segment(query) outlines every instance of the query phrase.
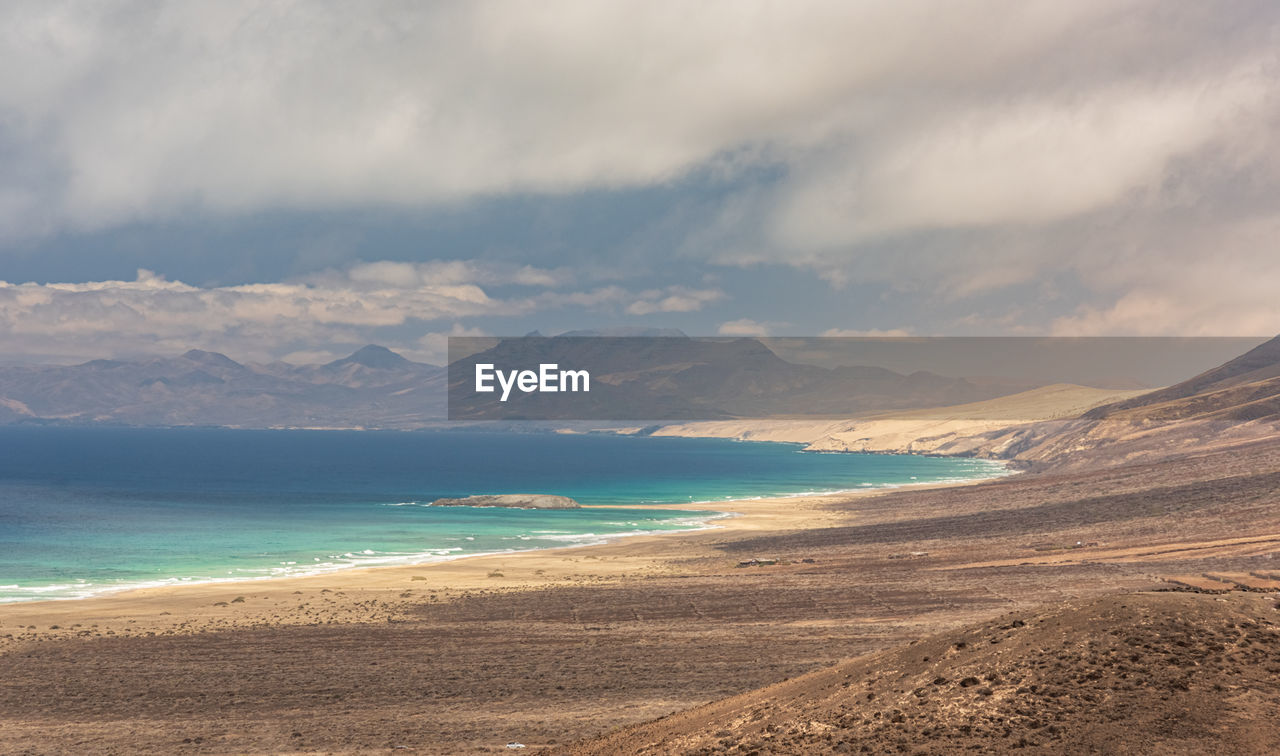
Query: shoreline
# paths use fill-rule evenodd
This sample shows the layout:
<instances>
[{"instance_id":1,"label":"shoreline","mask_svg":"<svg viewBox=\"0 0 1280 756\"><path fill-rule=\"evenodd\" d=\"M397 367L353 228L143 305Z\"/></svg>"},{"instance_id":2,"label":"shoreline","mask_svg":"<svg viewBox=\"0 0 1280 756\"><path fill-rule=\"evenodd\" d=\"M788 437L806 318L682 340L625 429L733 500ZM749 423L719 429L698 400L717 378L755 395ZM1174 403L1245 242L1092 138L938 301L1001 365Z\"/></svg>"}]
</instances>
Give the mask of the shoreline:
<instances>
[{"instance_id":1,"label":"shoreline","mask_svg":"<svg viewBox=\"0 0 1280 756\"><path fill-rule=\"evenodd\" d=\"M280 576L131 588L72 599L44 599L0 604L0 651L23 642L79 637L194 634L211 630L364 622L396 622L411 601L446 601L475 594L517 592L561 586L611 582L627 577L664 575L671 572L673 564L689 558L715 556L714 542L736 535L760 535L802 531L848 522L850 515L830 505L902 491L965 487L1008 476L994 476L963 481L919 483L835 493L733 500L700 504L701 510L721 513L704 527L608 538L605 542L508 552L473 554L414 564L356 566L312 575ZM688 503L646 504L647 509L678 510L690 507ZM594 508L635 508L630 505L590 505Z\"/></svg>"},{"instance_id":2,"label":"shoreline","mask_svg":"<svg viewBox=\"0 0 1280 756\"><path fill-rule=\"evenodd\" d=\"M710 517L689 519L701 521L702 525L664 530L653 530L603 535L595 534L581 534L582 538L603 539L555 546L443 555L432 554L428 558L418 555L402 557L411 561L395 561L401 557L388 557L386 563L355 563L293 573L220 578L163 578L152 584L133 584L103 587L83 596L64 596L0 602L0 612L5 607L16 605L28 605L46 602L86 601L126 593L159 589L183 589L209 585L240 585L274 581L324 577L356 570L375 570L410 567L425 567L463 559L494 556L511 556L555 550L602 546L625 539L653 535L689 533L711 529L716 526L704 524L736 516L731 512L718 513ZM585 505L581 508L639 508L628 505ZM643 508L668 509L663 505L652 505Z\"/></svg>"},{"instance_id":3,"label":"shoreline","mask_svg":"<svg viewBox=\"0 0 1280 756\"><path fill-rule=\"evenodd\" d=\"M752 502L784 502L811 499L830 499L843 496L857 497L904 490L965 485L999 479L1022 472L1005 461L985 460L993 464L992 474L978 478L952 478L922 483L898 483L872 484L857 488L697 500L686 502L668 502L582 505L580 509L644 509L670 511L688 511L692 514L714 512L710 517L695 516L688 519L699 524L668 530L654 530L612 534L581 534L575 537L592 538L586 542L544 547L447 555L433 555L439 549L430 549L419 555L388 557L386 563L332 565L325 569L292 573L219 578L191 578L175 577L159 578L150 583L98 587L83 595L57 596L0 601L0 627L3 627L5 608L49 603L81 602L141 592L194 589L206 586L241 586L342 575L356 571L407 568L424 568L455 561L488 557L510 557L572 549L603 547L646 537L689 534L721 528L710 523L741 517L745 514L729 507ZM820 452L825 453L858 453L854 452Z\"/></svg>"}]
</instances>

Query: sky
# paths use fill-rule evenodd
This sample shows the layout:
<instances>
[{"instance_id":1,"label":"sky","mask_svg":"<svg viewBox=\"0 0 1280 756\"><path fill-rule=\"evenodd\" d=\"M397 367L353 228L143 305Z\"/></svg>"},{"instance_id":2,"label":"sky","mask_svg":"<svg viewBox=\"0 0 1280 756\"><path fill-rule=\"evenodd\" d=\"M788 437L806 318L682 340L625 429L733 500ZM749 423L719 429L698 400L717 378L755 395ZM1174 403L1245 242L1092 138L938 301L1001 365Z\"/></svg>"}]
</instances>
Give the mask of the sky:
<instances>
[{"instance_id":1,"label":"sky","mask_svg":"<svg viewBox=\"0 0 1280 756\"><path fill-rule=\"evenodd\" d=\"M441 362L448 335L516 335L618 327L677 328L693 335L1272 335L1280 323L1280 5L1271 2L1174 0L724 1L363 2L202 2L13 0L0 5L0 362L50 362L176 354L196 346L250 361L320 362L374 341L420 361Z\"/></svg>"}]
</instances>

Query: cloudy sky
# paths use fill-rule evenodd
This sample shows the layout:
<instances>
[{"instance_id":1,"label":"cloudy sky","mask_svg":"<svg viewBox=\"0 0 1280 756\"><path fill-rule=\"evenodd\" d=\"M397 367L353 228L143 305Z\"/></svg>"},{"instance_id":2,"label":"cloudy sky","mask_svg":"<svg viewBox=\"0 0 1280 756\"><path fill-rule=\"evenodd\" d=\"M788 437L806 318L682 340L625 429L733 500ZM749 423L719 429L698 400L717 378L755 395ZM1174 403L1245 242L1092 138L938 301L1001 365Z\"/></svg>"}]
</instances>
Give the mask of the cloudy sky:
<instances>
[{"instance_id":1,"label":"cloudy sky","mask_svg":"<svg viewBox=\"0 0 1280 756\"><path fill-rule=\"evenodd\" d=\"M424 360L440 360L445 336L628 326L675 327L692 334L992 334L1269 335L1280 327L1280 5L1269 2L1138 0L883 2L581 2L72 2L12 0L0 11L0 360L57 361L215 349L240 359L322 360L374 340Z\"/></svg>"}]
</instances>

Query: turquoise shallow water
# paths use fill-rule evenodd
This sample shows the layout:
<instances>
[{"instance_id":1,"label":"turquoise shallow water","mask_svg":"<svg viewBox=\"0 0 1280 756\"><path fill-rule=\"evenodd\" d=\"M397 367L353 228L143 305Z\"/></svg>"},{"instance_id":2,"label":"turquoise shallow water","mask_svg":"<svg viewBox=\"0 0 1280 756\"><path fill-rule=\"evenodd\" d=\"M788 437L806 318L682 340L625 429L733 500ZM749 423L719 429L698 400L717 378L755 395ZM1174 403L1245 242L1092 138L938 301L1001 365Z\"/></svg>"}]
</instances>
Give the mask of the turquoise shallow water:
<instances>
[{"instance_id":1,"label":"turquoise shallow water","mask_svg":"<svg viewBox=\"0 0 1280 756\"><path fill-rule=\"evenodd\" d=\"M985 461L908 456L803 453L794 445L719 440L441 431L414 433L168 429L4 427L0 429L0 602L81 597L134 586L292 575L380 564L423 562L474 554L591 543L630 534L704 527L717 514L698 509L697 502L979 478L1003 473L1001 465ZM523 492L560 494L616 508L557 511L428 507L428 502L443 496ZM644 509L646 503L685 503L685 511Z\"/></svg>"}]
</instances>

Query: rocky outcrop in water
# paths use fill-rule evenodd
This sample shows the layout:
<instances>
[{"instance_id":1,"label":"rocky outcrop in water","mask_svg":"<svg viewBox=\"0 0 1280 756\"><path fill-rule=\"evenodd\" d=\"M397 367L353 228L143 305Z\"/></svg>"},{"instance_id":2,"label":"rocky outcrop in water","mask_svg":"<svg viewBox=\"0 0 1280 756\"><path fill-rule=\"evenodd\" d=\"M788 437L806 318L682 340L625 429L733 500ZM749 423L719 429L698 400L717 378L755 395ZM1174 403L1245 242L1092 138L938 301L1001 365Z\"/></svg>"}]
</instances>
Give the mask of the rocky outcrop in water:
<instances>
[{"instance_id":1,"label":"rocky outcrop in water","mask_svg":"<svg viewBox=\"0 0 1280 756\"><path fill-rule=\"evenodd\" d=\"M502 495L476 495L458 498L441 498L432 502L433 506L497 507L531 509L572 509L581 508L580 504L573 499L565 496L538 494L506 494Z\"/></svg>"}]
</instances>

